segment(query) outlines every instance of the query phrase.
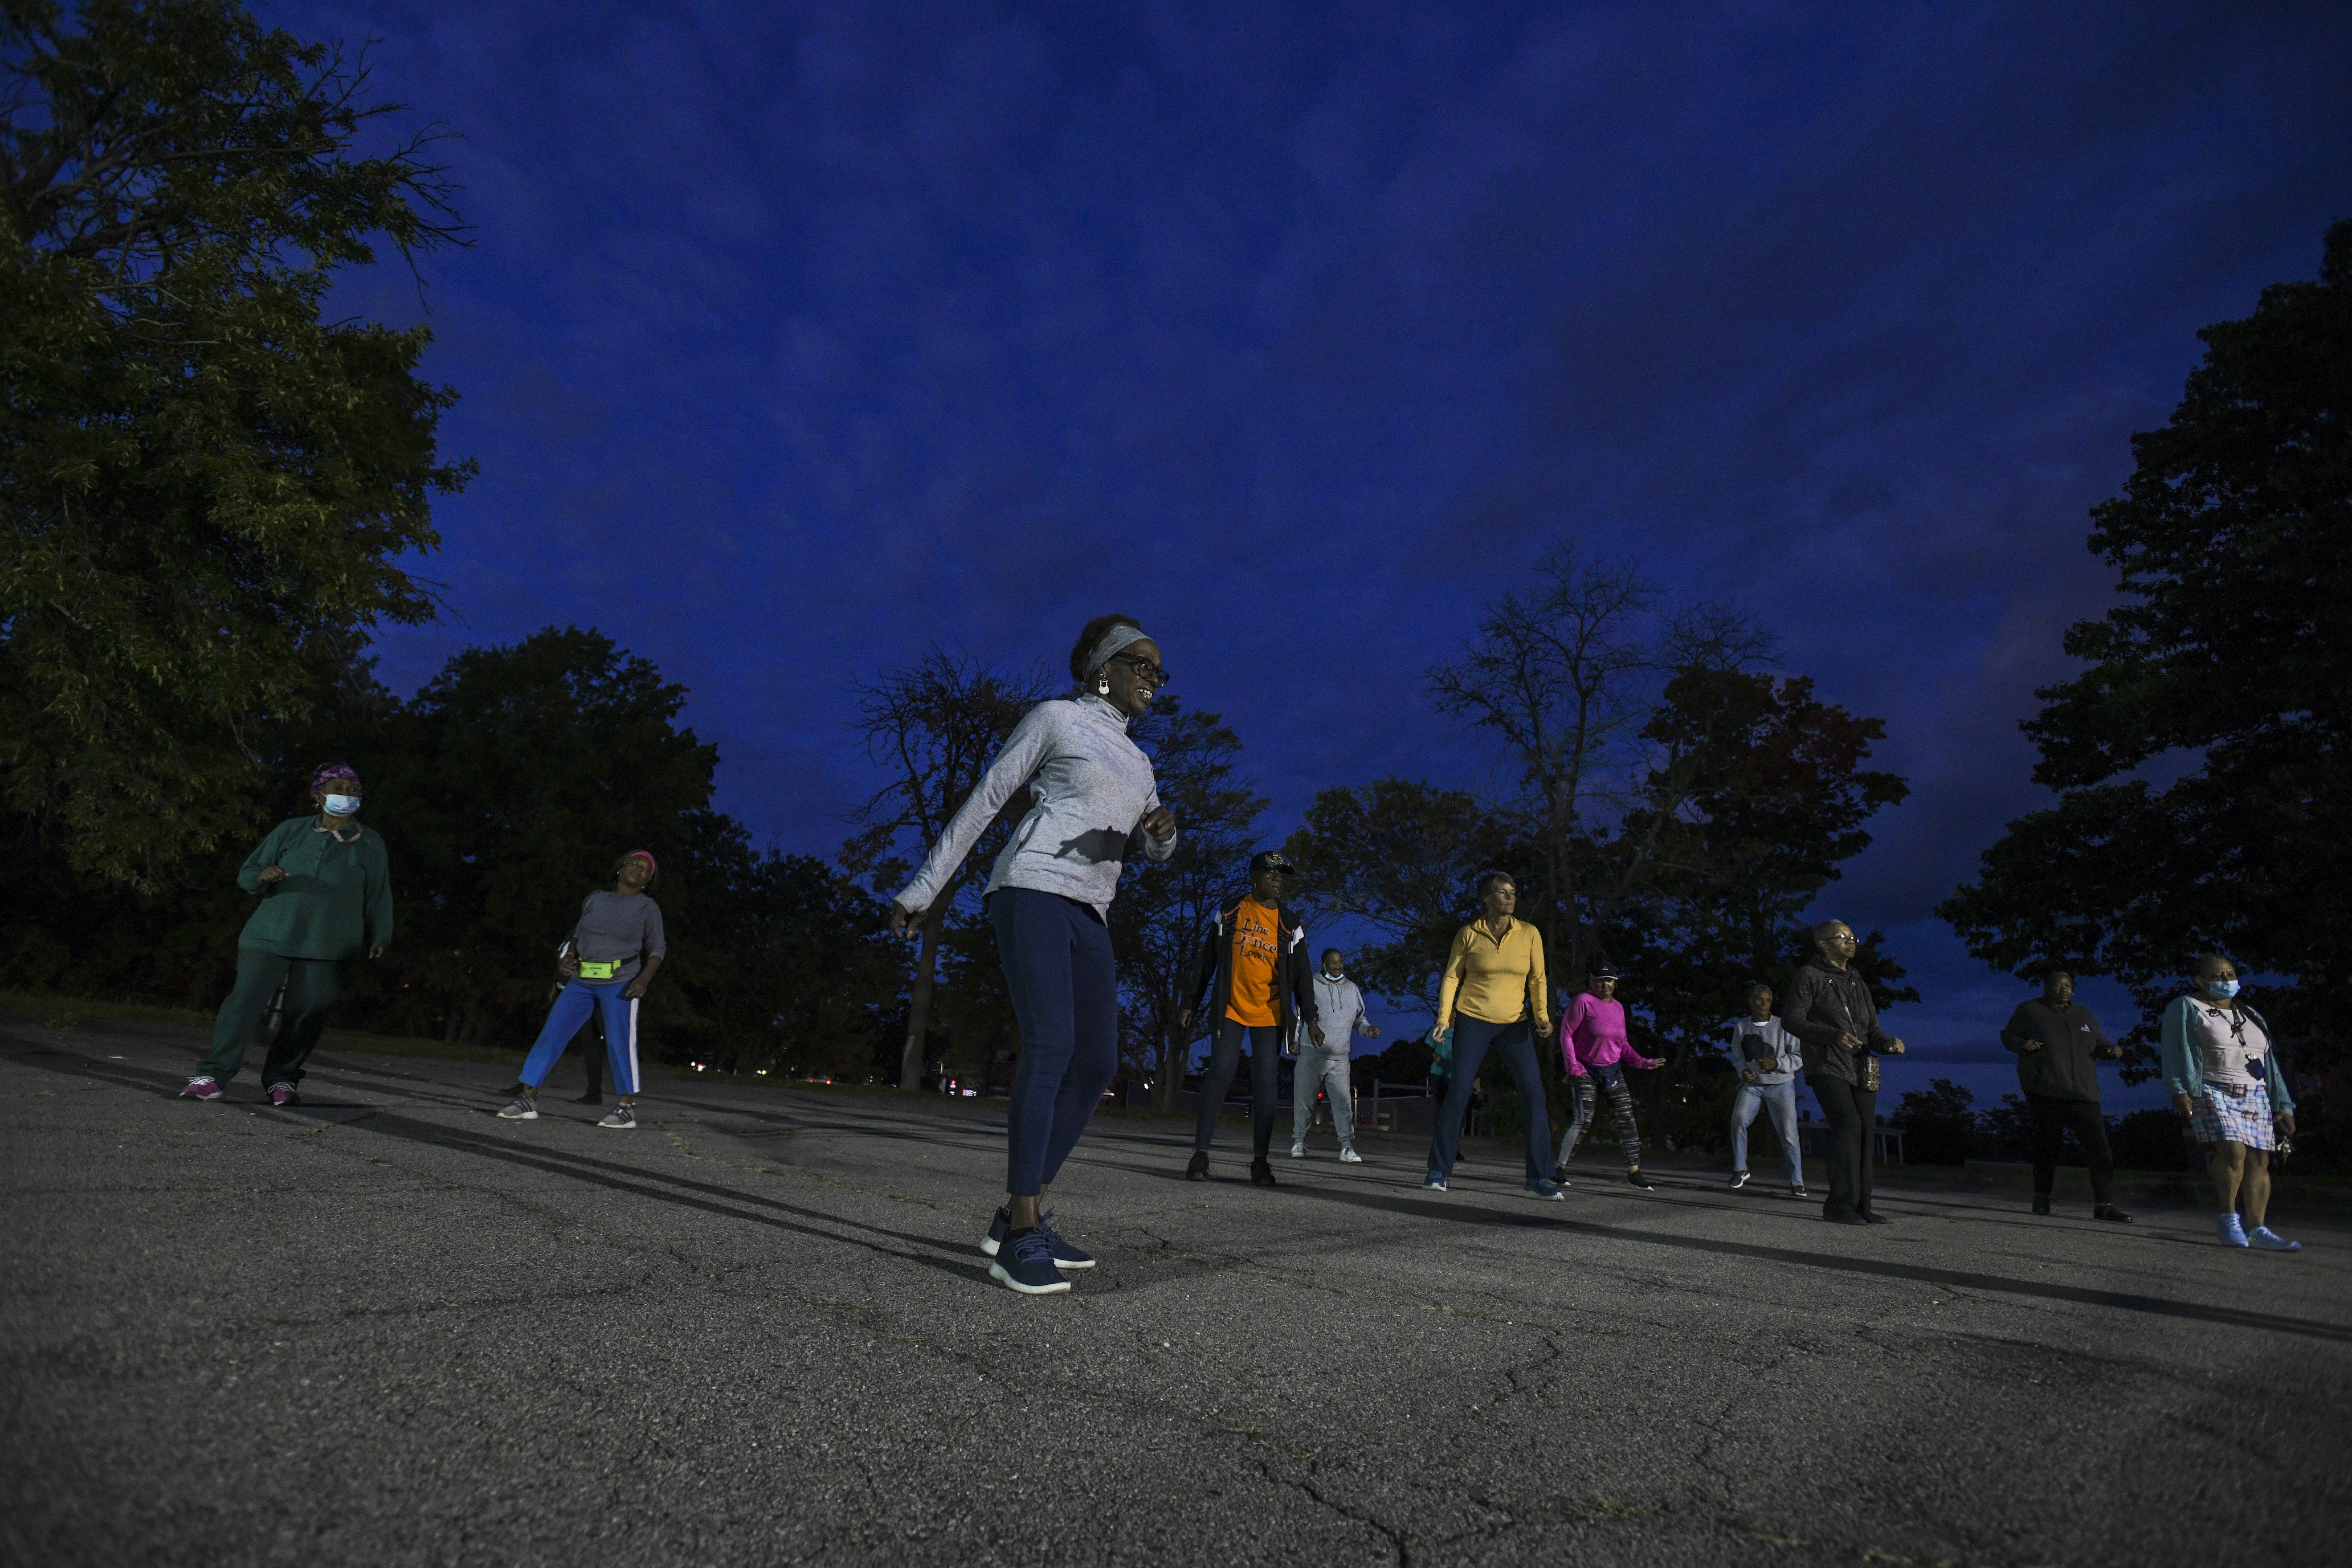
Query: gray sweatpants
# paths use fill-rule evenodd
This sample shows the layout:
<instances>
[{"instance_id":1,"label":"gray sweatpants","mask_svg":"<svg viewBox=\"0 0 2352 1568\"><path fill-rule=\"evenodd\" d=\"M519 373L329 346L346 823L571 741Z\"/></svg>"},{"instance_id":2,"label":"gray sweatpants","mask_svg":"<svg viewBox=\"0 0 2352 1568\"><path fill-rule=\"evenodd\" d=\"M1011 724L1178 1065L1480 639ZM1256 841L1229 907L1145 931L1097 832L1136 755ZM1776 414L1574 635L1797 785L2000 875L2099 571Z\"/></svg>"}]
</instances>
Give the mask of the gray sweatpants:
<instances>
[{"instance_id":1,"label":"gray sweatpants","mask_svg":"<svg viewBox=\"0 0 2352 1568\"><path fill-rule=\"evenodd\" d=\"M1343 1148L1352 1146L1350 1059L1349 1051L1307 1047L1298 1053L1294 1079L1293 1146L1301 1146L1313 1122L1317 1092L1321 1089L1329 1096L1339 1142Z\"/></svg>"}]
</instances>

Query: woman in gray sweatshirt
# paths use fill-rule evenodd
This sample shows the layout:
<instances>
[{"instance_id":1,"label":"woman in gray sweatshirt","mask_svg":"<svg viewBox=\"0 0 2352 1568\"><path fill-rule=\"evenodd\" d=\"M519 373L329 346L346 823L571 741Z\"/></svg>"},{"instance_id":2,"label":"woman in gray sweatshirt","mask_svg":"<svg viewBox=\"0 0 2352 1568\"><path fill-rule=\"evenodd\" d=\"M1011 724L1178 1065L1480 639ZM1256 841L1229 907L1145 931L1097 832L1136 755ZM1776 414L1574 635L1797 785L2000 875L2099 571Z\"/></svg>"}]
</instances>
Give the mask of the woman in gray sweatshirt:
<instances>
[{"instance_id":1,"label":"woman in gray sweatshirt","mask_svg":"<svg viewBox=\"0 0 2352 1568\"><path fill-rule=\"evenodd\" d=\"M1176 823L1159 797L1151 763L1127 733L1168 679L1157 646L1129 616L1107 616L1087 623L1071 655L1070 669L1079 687L1070 697L1043 702L1023 719L890 911L891 931L908 934L945 890L981 835L1024 788L1032 802L993 867L982 900L995 933L1023 1041L1009 1107L1007 1199L982 1246L993 1277L1024 1294L1066 1291L1065 1270L1091 1267L1094 1259L1054 1233L1039 1207L1045 1193L1080 1137L1118 1066L1117 968L1105 920L1126 858L1135 850L1162 862L1175 851Z\"/></svg>"}]
</instances>

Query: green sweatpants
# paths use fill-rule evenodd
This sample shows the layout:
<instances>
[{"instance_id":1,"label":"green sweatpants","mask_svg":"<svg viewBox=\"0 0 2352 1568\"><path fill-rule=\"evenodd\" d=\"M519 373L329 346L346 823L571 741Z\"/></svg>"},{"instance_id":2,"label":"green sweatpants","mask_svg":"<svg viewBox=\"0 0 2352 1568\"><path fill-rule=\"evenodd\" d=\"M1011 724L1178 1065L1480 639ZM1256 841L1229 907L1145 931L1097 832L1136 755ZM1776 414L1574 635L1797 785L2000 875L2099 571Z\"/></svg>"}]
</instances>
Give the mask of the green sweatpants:
<instances>
[{"instance_id":1,"label":"green sweatpants","mask_svg":"<svg viewBox=\"0 0 2352 1568\"><path fill-rule=\"evenodd\" d=\"M212 1047L197 1070L225 1085L241 1069L247 1047L281 981L287 985L282 1025L268 1051L263 1073L264 1084L300 1081L303 1065L321 1037L330 1008L340 994L345 965L342 962L291 959L257 949L239 948L236 984L216 1016Z\"/></svg>"}]
</instances>

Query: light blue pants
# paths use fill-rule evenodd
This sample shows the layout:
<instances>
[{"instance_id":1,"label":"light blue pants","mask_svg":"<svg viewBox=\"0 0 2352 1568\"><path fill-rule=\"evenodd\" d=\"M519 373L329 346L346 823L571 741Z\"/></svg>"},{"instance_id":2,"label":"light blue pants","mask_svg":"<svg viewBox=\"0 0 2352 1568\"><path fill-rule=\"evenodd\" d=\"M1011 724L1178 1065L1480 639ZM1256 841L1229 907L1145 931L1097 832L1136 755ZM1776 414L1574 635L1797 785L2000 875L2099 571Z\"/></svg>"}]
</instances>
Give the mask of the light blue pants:
<instances>
[{"instance_id":1,"label":"light blue pants","mask_svg":"<svg viewBox=\"0 0 2352 1568\"><path fill-rule=\"evenodd\" d=\"M1803 1186L1801 1151L1796 1130L1796 1104L1793 1080L1776 1084L1741 1084L1737 1092L1730 1116L1733 1170L1748 1170L1748 1131L1760 1107L1768 1110L1782 1146L1791 1186Z\"/></svg>"},{"instance_id":2,"label":"light blue pants","mask_svg":"<svg viewBox=\"0 0 2352 1568\"><path fill-rule=\"evenodd\" d=\"M540 1087L592 1012L601 1008L615 1096L628 1098L638 1091L637 1028L638 1001L623 996L627 982L593 983L574 979L558 994L541 1034L530 1051L520 1078L534 1089Z\"/></svg>"},{"instance_id":3,"label":"light blue pants","mask_svg":"<svg viewBox=\"0 0 2352 1568\"><path fill-rule=\"evenodd\" d=\"M1318 1090L1327 1093L1331 1106L1338 1140L1343 1149L1352 1147L1350 1051L1307 1046L1299 1051L1294 1076L1293 1145L1300 1148L1315 1119L1316 1098Z\"/></svg>"}]
</instances>

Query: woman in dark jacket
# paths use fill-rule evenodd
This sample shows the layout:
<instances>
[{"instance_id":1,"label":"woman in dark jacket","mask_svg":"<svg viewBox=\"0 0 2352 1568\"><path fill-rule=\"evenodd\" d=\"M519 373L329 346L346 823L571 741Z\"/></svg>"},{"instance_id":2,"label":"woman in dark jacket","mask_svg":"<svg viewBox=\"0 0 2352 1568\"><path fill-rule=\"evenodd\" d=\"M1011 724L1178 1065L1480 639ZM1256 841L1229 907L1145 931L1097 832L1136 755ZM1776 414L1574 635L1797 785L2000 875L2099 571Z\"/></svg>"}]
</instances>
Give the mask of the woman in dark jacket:
<instances>
[{"instance_id":1,"label":"woman in dark jacket","mask_svg":"<svg viewBox=\"0 0 2352 1568\"><path fill-rule=\"evenodd\" d=\"M364 949L369 958L381 958L393 934L393 900L383 838L357 820L364 792L353 769L331 763L314 771L310 793L315 812L281 823L248 858L238 873L238 885L263 900L240 933L236 983L216 1017L211 1050L181 1093L204 1101L222 1099L226 1083L238 1072L257 1026L281 984L285 987L284 1020L268 1050L263 1074L271 1104L295 1105L305 1062L323 1031L329 1009L340 994L345 966Z\"/></svg>"}]
</instances>

